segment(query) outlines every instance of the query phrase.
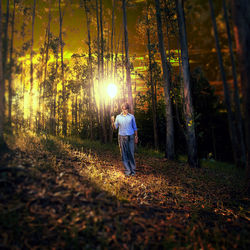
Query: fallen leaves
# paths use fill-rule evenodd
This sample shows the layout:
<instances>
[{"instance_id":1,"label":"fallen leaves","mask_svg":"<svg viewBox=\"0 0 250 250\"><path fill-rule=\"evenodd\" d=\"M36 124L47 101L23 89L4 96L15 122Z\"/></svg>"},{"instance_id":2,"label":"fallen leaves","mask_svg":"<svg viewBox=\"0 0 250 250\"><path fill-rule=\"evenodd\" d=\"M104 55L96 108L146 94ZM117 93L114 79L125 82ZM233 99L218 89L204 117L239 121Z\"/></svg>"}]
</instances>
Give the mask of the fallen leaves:
<instances>
[{"instance_id":1,"label":"fallen leaves","mask_svg":"<svg viewBox=\"0 0 250 250\"><path fill-rule=\"evenodd\" d=\"M191 249L238 248L247 249L249 245L248 233L249 229L249 213L247 209L250 199L237 195L235 188L241 180L239 177L205 168L197 170L188 168L185 164L180 164L152 157L138 156L139 162L136 177L127 178L124 176L120 156L107 148L100 150L86 148L80 140L72 147L73 140L67 143L57 138L35 138L30 135L24 135L24 139L20 136L12 147L12 151L5 154L1 160L0 177L0 233L1 247L12 248L40 248L61 249L69 248L104 249L131 249L136 248L157 249Z\"/></svg>"}]
</instances>

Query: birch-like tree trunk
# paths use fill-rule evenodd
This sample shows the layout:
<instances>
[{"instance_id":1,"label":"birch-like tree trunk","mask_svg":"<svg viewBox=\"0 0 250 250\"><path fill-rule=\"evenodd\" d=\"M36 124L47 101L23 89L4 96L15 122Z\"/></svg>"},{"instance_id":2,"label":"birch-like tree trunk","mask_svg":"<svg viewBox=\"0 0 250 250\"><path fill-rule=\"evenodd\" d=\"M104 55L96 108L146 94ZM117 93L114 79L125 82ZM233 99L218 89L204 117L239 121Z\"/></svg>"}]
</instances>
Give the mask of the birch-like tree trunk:
<instances>
[{"instance_id":1,"label":"birch-like tree trunk","mask_svg":"<svg viewBox=\"0 0 250 250\"><path fill-rule=\"evenodd\" d=\"M161 56L162 69L163 71L164 88L166 107L166 142L165 157L171 160L175 158L174 141L174 126L173 119L172 104L170 96L170 93L171 79L169 67L167 61L163 37L162 26L161 13L160 4L159 0L155 0L156 13L157 25L157 29L159 44L159 49Z\"/></svg>"},{"instance_id":2,"label":"birch-like tree trunk","mask_svg":"<svg viewBox=\"0 0 250 250\"><path fill-rule=\"evenodd\" d=\"M250 43L250 14L249 16L250 10L250 2L243 0L232 0L233 17L235 26L235 31L237 46L237 54L239 61L239 67L241 75L243 100L244 113L245 123L245 127L247 155L246 180L246 192L250 193L250 59L249 61L250 55L250 49L249 51Z\"/></svg>"},{"instance_id":3,"label":"birch-like tree trunk","mask_svg":"<svg viewBox=\"0 0 250 250\"><path fill-rule=\"evenodd\" d=\"M67 113L66 96L66 92L64 74L64 68L63 45L62 31L62 27L63 17L61 7L61 0L57 0L59 1L59 10L60 20L59 18L60 24L60 31L59 35L61 51L61 71L62 89L62 93L63 111L62 123L63 135L66 136L67 134Z\"/></svg>"},{"instance_id":4,"label":"birch-like tree trunk","mask_svg":"<svg viewBox=\"0 0 250 250\"><path fill-rule=\"evenodd\" d=\"M191 92L190 73L189 59L188 50L188 45L186 32L185 21L183 6L183 0L176 0L175 2L176 4L177 16L179 28L179 32L181 49L182 64L184 91L184 109L186 126L187 134L186 136L188 152L188 162L191 167L199 167L197 152L197 146L195 130L194 112L193 107Z\"/></svg>"},{"instance_id":5,"label":"birch-like tree trunk","mask_svg":"<svg viewBox=\"0 0 250 250\"><path fill-rule=\"evenodd\" d=\"M127 15L126 4L126 0L122 0L123 18L124 33L125 49L125 57L126 75L126 81L128 97L128 102L130 106L130 111L133 115L134 111L133 102L132 92L130 68L129 48L128 36L127 25Z\"/></svg>"},{"instance_id":6,"label":"birch-like tree trunk","mask_svg":"<svg viewBox=\"0 0 250 250\"><path fill-rule=\"evenodd\" d=\"M226 78L226 74L224 69L222 56L219 42L219 38L218 34L216 21L215 17L213 4L212 0L209 0L210 9L211 11L211 15L213 26L215 39L217 52L219 63L222 79L224 90L224 98L227 111L228 120L229 128L229 132L231 141L234 160L237 166L240 166L241 164L239 160L239 148L236 135L236 130L233 121L233 117L230 99L229 91L227 82Z\"/></svg>"}]
</instances>

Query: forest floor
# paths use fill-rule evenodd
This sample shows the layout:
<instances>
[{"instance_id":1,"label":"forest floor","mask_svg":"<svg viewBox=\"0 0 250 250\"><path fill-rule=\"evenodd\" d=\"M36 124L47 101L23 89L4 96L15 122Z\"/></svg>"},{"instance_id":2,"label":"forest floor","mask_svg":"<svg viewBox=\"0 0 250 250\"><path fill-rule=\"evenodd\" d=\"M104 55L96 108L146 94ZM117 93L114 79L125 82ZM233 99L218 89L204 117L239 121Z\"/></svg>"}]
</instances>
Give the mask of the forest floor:
<instances>
[{"instance_id":1,"label":"forest floor","mask_svg":"<svg viewBox=\"0 0 250 250\"><path fill-rule=\"evenodd\" d=\"M37 136L29 134L14 136L8 136L7 142L10 150L0 157L0 249L7 249L186 249L250 249L249 197L245 196L241 193L244 175L243 171L237 170L232 166L224 164L204 162L199 170L190 168L183 162L168 161L161 157L143 152L136 153L137 169L136 177L124 177L117 145L102 145L96 142L89 142L76 139L64 139L46 136Z\"/></svg>"}]
</instances>

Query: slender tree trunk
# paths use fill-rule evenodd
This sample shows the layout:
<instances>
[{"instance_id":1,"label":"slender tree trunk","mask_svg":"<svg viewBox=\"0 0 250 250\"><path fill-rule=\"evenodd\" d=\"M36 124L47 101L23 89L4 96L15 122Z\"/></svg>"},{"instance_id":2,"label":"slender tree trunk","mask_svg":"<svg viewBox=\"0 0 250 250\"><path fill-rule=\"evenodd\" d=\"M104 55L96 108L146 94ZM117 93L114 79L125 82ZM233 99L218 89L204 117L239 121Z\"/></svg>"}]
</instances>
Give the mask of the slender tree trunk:
<instances>
[{"instance_id":1,"label":"slender tree trunk","mask_svg":"<svg viewBox=\"0 0 250 250\"><path fill-rule=\"evenodd\" d=\"M4 35L3 40L3 53L2 51L3 55L3 78L5 81L6 75L6 68L7 62L8 46L8 34L9 18L9 0L7 0L6 9L6 15L5 24L3 28L4 28L3 31Z\"/></svg>"},{"instance_id":2,"label":"slender tree trunk","mask_svg":"<svg viewBox=\"0 0 250 250\"><path fill-rule=\"evenodd\" d=\"M221 72L224 90L224 97L227 110L228 120L229 126L229 130L231 141L234 158L234 160L237 166L241 166L239 159L239 149L238 145L239 145L237 142L236 131L235 127L233 123L233 116L231 107L229 91L226 79L226 76L223 64L222 56L220 47L218 34L213 4L212 0L209 0L210 7L212 20L216 45L217 52L218 56L219 64Z\"/></svg>"},{"instance_id":3,"label":"slender tree trunk","mask_svg":"<svg viewBox=\"0 0 250 250\"><path fill-rule=\"evenodd\" d=\"M53 133L55 136L57 132L56 119L56 112L57 108L56 110L57 104L57 87L58 71L58 50L57 48L56 61L56 65L55 80L55 84L53 85L54 87L53 91L54 95L53 104L53 111L54 109L53 115L54 119L53 128Z\"/></svg>"},{"instance_id":4,"label":"slender tree trunk","mask_svg":"<svg viewBox=\"0 0 250 250\"><path fill-rule=\"evenodd\" d=\"M61 54L61 70L62 90L63 114L62 120L63 124L62 126L63 130L63 135L66 136L67 134L67 116L66 93L65 83L64 74L64 68L63 51L63 45L62 30L62 26L63 18L61 8L61 0L57 0L59 1L59 6L60 24L60 32L59 36L60 40Z\"/></svg>"},{"instance_id":5,"label":"slender tree trunk","mask_svg":"<svg viewBox=\"0 0 250 250\"><path fill-rule=\"evenodd\" d=\"M121 32L119 32L117 43L115 45L115 59L114 57L115 62L114 73L114 78L116 82L117 80L117 72L118 66L117 64L118 56L120 41L120 36Z\"/></svg>"},{"instance_id":6,"label":"slender tree trunk","mask_svg":"<svg viewBox=\"0 0 250 250\"><path fill-rule=\"evenodd\" d=\"M100 31L99 14L99 6L98 1L100 0L96 0L96 12L97 30L97 55L98 73L98 88L97 93L98 91L98 96L102 95L101 94L101 90L100 92L101 87L100 72ZM97 118L98 122L99 134L100 139L103 140L102 137L102 125L103 117L102 106L99 98L98 106L99 104L99 109L100 111ZM98 111L98 108L97 109Z\"/></svg>"},{"instance_id":7,"label":"slender tree trunk","mask_svg":"<svg viewBox=\"0 0 250 250\"><path fill-rule=\"evenodd\" d=\"M93 107L92 109L93 104L92 100L93 96L92 97L93 79L93 75L92 58L91 41L90 24L89 12L89 8L87 5L86 0L84 0L84 5L86 16L87 21L88 39L88 51L89 53L88 58L89 74L89 105L90 123L90 139L93 140Z\"/></svg>"},{"instance_id":8,"label":"slender tree trunk","mask_svg":"<svg viewBox=\"0 0 250 250\"><path fill-rule=\"evenodd\" d=\"M49 55L50 37L51 37L50 33L51 19L51 0L49 2L49 12L48 17L47 34L47 43L45 43L46 47L45 52L46 53L45 57L44 74L44 78L43 80L44 84L44 88L45 90L45 85L47 77L47 71ZM50 131L53 135L54 118L53 113L53 104L51 104L50 107L50 115L51 113L50 122ZM52 99L53 97L54 89L54 85L55 83L53 80L52 85ZM45 107L45 102L43 102L43 107ZM43 116L45 116L44 112L43 110ZM46 39L45 40L46 42Z\"/></svg>"},{"instance_id":9,"label":"slender tree trunk","mask_svg":"<svg viewBox=\"0 0 250 250\"><path fill-rule=\"evenodd\" d=\"M126 81L128 96L128 102L130 106L132 115L134 112L133 101L132 92L131 79L130 70L130 66L129 49L128 36L127 25L127 21L126 4L126 0L122 0L123 18L124 32L125 50L125 56L126 74Z\"/></svg>"},{"instance_id":10,"label":"slender tree trunk","mask_svg":"<svg viewBox=\"0 0 250 250\"><path fill-rule=\"evenodd\" d=\"M169 29L169 24L167 19L168 13L167 14L168 9L167 2L168 1L164 0L164 14L166 15L164 15L166 26L167 41L168 47L168 57L169 63L171 58L170 51L170 44Z\"/></svg>"},{"instance_id":11,"label":"slender tree trunk","mask_svg":"<svg viewBox=\"0 0 250 250\"><path fill-rule=\"evenodd\" d=\"M240 102L238 86L237 75L236 68L233 51L232 45L232 41L229 23L228 18L226 2L227 1L223 0L223 4L224 16L227 30L227 34L229 47L230 55L232 65L232 69L234 88L234 98L235 106L236 120L237 130L239 134L238 138L239 142L240 152L240 164L245 167L246 165L246 152L244 140L243 125L241 113Z\"/></svg>"},{"instance_id":12,"label":"slender tree trunk","mask_svg":"<svg viewBox=\"0 0 250 250\"><path fill-rule=\"evenodd\" d=\"M3 134L4 130L4 88L4 84L3 65L3 60L2 39L0 39L0 153L5 149L6 145ZM2 34L2 1L0 1L0 34Z\"/></svg>"},{"instance_id":13,"label":"slender tree trunk","mask_svg":"<svg viewBox=\"0 0 250 250\"><path fill-rule=\"evenodd\" d=\"M102 11L103 3L102 5L102 0L100 0L100 22L101 46L101 53L100 57L101 69L101 79L99 80L102 87L103 87L104 73L104 47L103 30L103 22L102 18L103 16ZM103 95L99 95L101 96L100 106L100 114L102 130L102 141L103 143L107 143L107 133L106 129L104 116L105 104L103 98L102 100Z\"/></svg>"},{"instance_id":14,"label":"slender tree trunk","mask_svg":"<svg viewBox=\"0 0 250 250\"><path fill-rule=\"evenodd\" d=\"M146 21L147 29L147 37L148 45L147 43L149 62L149 76L151 91L152 112L153 120L154 141L154 145L155 149L158 149L159 147L158 139L157 126L157 112L156 105L155 90L153 78L152 59L151 40L150 33L150 29L148 15L148 6L147 7ZM147 4L148 5L148 1Z\"/></svg>"},{"instance_id":15,"label":"slender tree trunk","mask_svg":"<svg viewBox=\"0 0 250 250\"><path fill-rule=\"evenodd\" d=\"M14 0L14 4L12 17L11 26L11 36L10 53L10 68L8 80L8 123L11 128L12 126L12 78L13 60L13 51L14 35L15 17L16 1Z\"/></svg>"},{"instance_id":16,"label":"slender tree trunk","mask_svg":"<svg viewBox=\"0 0 250 250\"><path fill-rule=\"evenodd\" d=\"M176 0L177 17L179 26L179 32L181 48L182 66L184 85L184 106L187 134L186 138L187 142L188 152L188 162L191 167L199 167L197 152L197 145L195 131L194 113L192 99L191 94L190 71L188 51L187 35L186 34L185 20L183 6L183 0Z\"/></svg>"},{"instance_id":17,"label":"slender tree trunk","mask_svg":"<svg viewBox=\"0 0 250 250\"><path fill-rule=\"evenodd\" d=\"M161 60L163 73L164 87L165 98L166 104L166 146L165 157L171 160L174 159L175 155L174 146L174 127L172 109L172 105L170 95L170 91L171 81L170 72L167 61L166 56L164 45L162 29L162 26L161 13L159 0L155 0L156 14L157 22L157 26L159 45L159 49L161 56Z\"/></svg>"},{"instance_id":18,"label":"slender tree trunk","mask_svg":"<svg viewBox=\"0 0 250 250\"><path fill-rule=\"evenodd\" d=\"M123 102L125 102L125 101L128 97L128 96L125 90L125 72L124 67L125 63L124 52L124 45L125 43L123 38L122 43L122 82L123 98Z\"/></svg>"},{"instance_id":19,"label":"slender tree trunk","mask_svg":"<svg viewBox=\"0 0 250 250\"><path fill-rule=\"evenodd\" d=\"M34 0L33 3L32 21L32 30L31 45L30 62L30 103L30 119L29 124L30 128L32 124L33 108L33 75L34 71L33 66L33 57L34 53L33 49L34 41L34 28L35 18L36 4L36 0Z\"/></svg>"},{"instance_id":20,"label":"slender tree trunk","mask_svg":"<svg viewBox=\"0 0 250 250\"><path fill-rule=\"evenodd\" d=\"M249 51L250 43L250 14L249 16L250 10L250 2L243 0L232 0L233 17L235 26L236 41L238 45L237 55L239 59L239 65L241 76L242 83L243 102L245 122L246 145L247 151L247 157L246 178L246 192L250 193L250 59L249 61L250 55L250 49Z\"/></svg>"},{"instance_id":21,"label":"slender tree trunk","mask_svg":"<svg viewBox=\"0 0 250 250\"><path fill-rule=\"evenodd\" d=\"M113 65L113 61L114 57L113 52L114 54L113 49L114 33L114 29L115 27L114 23L115 15L114 17L115 9L116 5L115 7L116 0L113 0L112 3L112 23L111 38L111 78L114 82L114 78L113 71L114 73Z\"/></svg>"}]
</instances>

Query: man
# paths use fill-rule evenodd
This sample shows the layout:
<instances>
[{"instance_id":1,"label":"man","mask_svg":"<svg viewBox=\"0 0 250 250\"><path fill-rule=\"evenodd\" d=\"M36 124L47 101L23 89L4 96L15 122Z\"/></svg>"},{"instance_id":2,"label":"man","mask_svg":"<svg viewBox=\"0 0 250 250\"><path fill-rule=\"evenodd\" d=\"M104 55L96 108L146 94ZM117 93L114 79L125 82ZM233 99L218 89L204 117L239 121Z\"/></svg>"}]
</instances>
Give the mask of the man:
<instances>
[{"instance_id":1,"label":"man","mask_svg":"<svg viewBox=\"0 0 250 250\"><path fill-rule=\"evenodd\" d=\"M134 176L136 167L134 156L134 143L138 143L138 137L137 128L134 115L133 115L128 112L130 107L128 103L125 103L121 105L122 110L121 114L117 116L115 120L114 121L114 116L111 117L111 120L113 128L117 129L119 126L118 141L120 150L122 158L122 160L125 170L125 175L128 176Z\"/></svg>"}]
</instances>

